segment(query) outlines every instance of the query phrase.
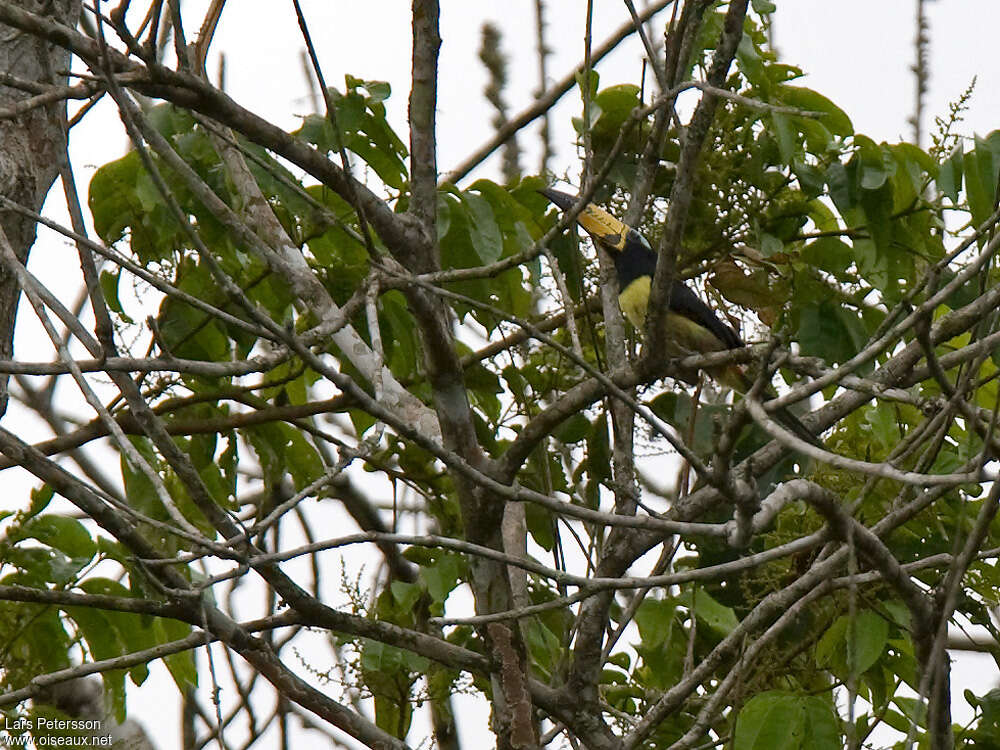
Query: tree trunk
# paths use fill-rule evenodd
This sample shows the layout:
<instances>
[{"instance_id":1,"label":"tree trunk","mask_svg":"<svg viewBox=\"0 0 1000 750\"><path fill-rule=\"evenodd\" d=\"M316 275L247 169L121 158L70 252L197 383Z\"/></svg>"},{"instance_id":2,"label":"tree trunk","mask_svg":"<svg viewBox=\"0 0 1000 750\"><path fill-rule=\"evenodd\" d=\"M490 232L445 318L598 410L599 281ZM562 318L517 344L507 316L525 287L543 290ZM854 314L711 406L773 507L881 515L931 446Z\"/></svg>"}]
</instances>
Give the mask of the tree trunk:
<instances>
[{"instance_id":1,"label":"tree trunk","mask_svg":"<svg viewBox=\"0 0 1000 750\"><path fill-rule=\"evenodd\" d=\"M65 111L65 100L31 109L17 116L4 119L0 128L0 193L4 198L36 211L40 210L47 194L59 172L59 161L64 150L64 137L61 113ZM66 50L43 41L36 37L5 25L0 25L0 74L7 85L0 85L0 111L6 112L53 84L65 84L71 56ZM0 268L0 360L10 360L13 355L13 334L20 289L15 278L6 269ZM0 209L0 223L18 258L25 264L36 235L36 222L10 211ZM70 27L75 27L80 11L80 0L22 0L21 5L27 10L48 16ZM4 373L0 378L0 417L5 413L8 399L8 376Z\"/></svg>"}]
</instances>

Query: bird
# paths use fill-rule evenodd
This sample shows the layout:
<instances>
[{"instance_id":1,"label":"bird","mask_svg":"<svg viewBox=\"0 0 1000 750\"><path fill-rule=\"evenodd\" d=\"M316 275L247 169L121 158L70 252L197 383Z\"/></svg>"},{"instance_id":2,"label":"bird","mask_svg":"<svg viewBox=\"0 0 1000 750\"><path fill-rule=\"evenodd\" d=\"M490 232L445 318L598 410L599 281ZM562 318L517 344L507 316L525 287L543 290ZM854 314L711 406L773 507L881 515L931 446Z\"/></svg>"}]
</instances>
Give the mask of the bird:
<instances>
[{"instance_id":1,"label":"bird","mask_svg":"<svg viewBox=\"0 0 1000 750\"><path fill-rule=\"evenodd\" d=\"M638 330L643 331L653 276L655 272L658 256L643 235L595 204L589 203L577 214L576 221L591 237L594 243L608 251L613 260L619 288L619 305L626 318ZM679 357L695 354L739 349L747 346L737 332L727 324L683 281L676 279L671 282L667 315L668 342L664 342L663 350L668 357ZM746 394L754 383L738 363L706 368L717 382L741 394ZM782 408L771 413L775 420L798 437L817 447L823 447L819 438L786 409ZM538 191L562 211L567 211L577 203L576 196L551 188L545 188ZM776 398L773 388L767 387L764 395L768 398Z\"/></svg>"}]
</instances>

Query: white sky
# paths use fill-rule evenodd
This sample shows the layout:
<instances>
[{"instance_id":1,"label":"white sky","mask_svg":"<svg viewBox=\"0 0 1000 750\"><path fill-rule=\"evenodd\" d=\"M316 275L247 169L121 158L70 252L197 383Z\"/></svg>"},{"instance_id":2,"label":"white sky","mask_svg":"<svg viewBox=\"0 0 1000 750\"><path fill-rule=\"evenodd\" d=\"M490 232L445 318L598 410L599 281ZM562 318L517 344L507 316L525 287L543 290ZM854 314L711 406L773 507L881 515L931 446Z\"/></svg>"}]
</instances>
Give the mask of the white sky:
<instances>
[{"instance_id":1,"label":"white sky","mask_svg":"<svg viewBox=\"0 0 1000 750\"><path fill-rule=\"evenodd\" d=\"M775 39L785 62L799 65L809 74L802 82L829 97L850 115L856 129L878 140L909 139L914 87L912 74L915 0L779 0ZM504 30L503 47L510 59L508 105L514 115L530 103L538 83L534 56L534 0L487 2L443 0L439 124L439 169L444 173L491 136L490 113L481 95L486 78L477 56L480 24L490 19ZM228 3L212 50L227 54L227 90L240 103L286 128L297 128L299 116L310 111L298 51L302 47L290 1L244 0ZM409 3L399 0L370 0L364 3L302 0L329 84L342 88L345 74L392 82L394 95L388 104L391 120L404 140L409 68ZM996 0L939 0L929 3L931 80L926 112L942 115L976 75L979 81L964 131L986 133L1000 125L1000 67L996 59L996 30L1000 15ZM154 734L159 750L179 746L178 696L163 667L154 665L148 687L130 693L130 712ZM84 185L95 167L123 154L125 141L117 115L106 106L73 132L78 177ZM549 0L550 80L560 79L583 57L584 3ZM559 158L552 168L574 175L578 170L569 118L579 112L578 94L570 92L553 112L553 138ZM991 660L964 656L953 673L956 698L966 686L981 694L994 685L997 671ZM639 81L640 51L636 43L624 46L599 66L602 85ZM595 0L595 43L627 20L627 10L619 0ZM184 0L192 18L199 18L205 0ZM22 357L32 348L26 328L17 341ZM473 176L497 176L494 161ZM53 262L35 250L33 268ZM538 159L532 151L522 165L533 170ZM955 704L956 719L961 718L964 702ZM192 37L198 22L189 22Z\"/></svg>"}]
</instances>

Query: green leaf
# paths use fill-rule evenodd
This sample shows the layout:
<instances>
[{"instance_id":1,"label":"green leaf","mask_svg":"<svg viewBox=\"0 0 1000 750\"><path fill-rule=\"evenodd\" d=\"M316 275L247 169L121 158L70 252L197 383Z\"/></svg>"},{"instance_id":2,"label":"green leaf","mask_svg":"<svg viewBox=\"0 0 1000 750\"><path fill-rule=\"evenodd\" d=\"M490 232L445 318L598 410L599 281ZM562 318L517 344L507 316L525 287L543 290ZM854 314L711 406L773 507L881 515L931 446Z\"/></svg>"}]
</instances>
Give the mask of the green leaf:
<instances>
[{"instance_id":1,"label":"green leaf","mask_svg":"<svg viewBox=\"0 0 1000 750\"><path fill-rule=\"evenodd\" d=\"M802 702L806 715L807 724L804 748L811 750L839 750L843 747L841 723L829 699L819 695L804 698Z\"/></svg>"},{"instance_id":2,"label":"green leaf","mask_svg":"<svg viewBox=\"0 0 1000 750\"><path fill-rule=\"evenodd\" d=\"M5 645L6 662L5 666L13 671L15 658L24 660L45 671L54 671L71 666L69 656L73 642L67 633L59 611L55 608L0 601L0 622L13 624L20 623L18 631L7 639ZM13 582L5 579L4 583Z\"/></svg>"},{"instance_id":3,"label":"green leaf","mask_svg":"<svg viewBox=\"0 0 1000 750\"><path fill-rule=\"evenodd\" d=\"M765 93L769 92L771 88L771 80L767 74L763 59L757 48L751 35L744 33L737 47L737 62L740 70L750 83Z\"/></svg>"},{"instance_id":4,"label":"green leaf","mask_svg":"<svg viewBox=\"0 0 1000 750\"><path fill-rule=\"evenodd\" d=\"M997 184L997 176L1000 169L1000 155L995 155L989 142L977 136L974 150L965 154L964 163L966 192L974 226L979 226L992 214ZM984 242L986 238L981 238L980 243Z\"/></svg>"},{"instance_id":5,"label":"green leaf","mask_svg":"<svg viewBox=\"0 0 1000 750\"><path fill-rule=\"evenodd\" d=\"M88 203L93 219L95 231L105 243L112 244L118 241L133 219L133 205L130 198L134 191L141 167L138 154L134 150L124 157L101 167L94 174L89 185Z\"/></svg>"},{"instance_id":6,"label":"green leaf","mask_svg":"<svg viewBox=\"0 0 1000 750\"><path fill-rule=\"evenodd\" d=\"M589 421L584 414L579 412L574 414L566 420L554 430L553 435L559 441L567 444L576 443L586 438L591 426Z\"/></svg>"},{"instance_id":7,"label":"green leaf","mask_svg":"<svg viewBox=\"0 0 1000 750\"><path fill-rule=\"evenodd\" d=\"M559 664L562 653L560 639L538 619L532 618L525 621L522 630L529 653L536 667L541 669L548 677Z\"/></svg>"},{"instance_id":8,"label":"green leaf","mask_svg":"<svg viewBox=\"0 0 1000 750\"><path fill-rule=\"evenodd\" d=\"M736 725L733 746L734 750L793 750L805 747L806 719L800 697L774 691L770 691L754 696L741 709Z\"/></svg>"},{"instance_id":9,"label":"green leaf","mask_svg":"<svg viewBox=\"0 0 1000 750\"><path fill-rule=\"evenodd\" d=\"M88 203L94 220L95 230L105 243L114 244L129 230L132 249L142 262L160 261L170 257L181 245L184 238L181 226L166 205L148 173L143 169L137 152L133 151L120 159L105 165L96 172L89 185ZM184 208L189 208L192 214L205 214L205 209L199 205L197 210L187 199L188 192L184 186L168 171L164 175L181 200Z\"/></svg>"},{"instance_id":10,"label":"green leaf","mask_svg":"<svg viewBox=\"0 0 1000 750\"><path fill-rule=\"evenodd\" d=\"M153 126L159 133L168 139L172 139L179 134L188 133L194 128L195 122L190 113L185 110L168 103L161 103L150 108L146 115Z\"/></svg>"},{"instance_id":11,"label":"green leaf","mask_svg":"<svg viewBox=\"0 0 1000 750\"><path fill-rule=\"evenodd\" d=\"M536 543L546 551L551 551L555 545L554 525L551 511L534 503L524 503L527 529Z\"/></svg>"},{"instance_id":12,"label":"green leaf","mask_svg":"<svg viewBox=\"0 0 1000 750\"><path fill-rule=\"evenodd\" d=\"M608 479L611 475L611 455L606 412L602 412L600 416L593 424L587 443L587 457L590 477L598 482Z\"/></svg>"},{"instance_id":13,"label":"green leaf","mask_svg":"<svg viewBox=\"0 0 1000 750\"><path fill-rule=\"evenodd\" d=\"M856 156L852 161L859 165L860 187L864 190L875 191L881 188L889 177L896 173L897 165L890 151L877 144L871 139L858 133L854 138L856 149Z\"/></svg>"},{"instance_id":14,"label":"green leaf","mask_svg":"<svg viewBox=\"0 0 1000 750\"><path fill-rule=\"evenodd\" d=\"M864 187L864 176L861 181L863 189L860 194L860 203L865 215L867 229L873 240L880 257L887 258L892 251L893 225L892 216L894 201L892 185L883 178L878 189L869 189Z\"/></svg>"},{"instance_id":15,"label":"green leaf","mask_svg":"<svg viewBox=\"0 0 1000 750\"><path fill-rule=\"evenodd\" d=\"M421 576L426 581L428 593L435 602L444 603L450 593L458 583L463 569L463 565L459 557L453 554L442 554L432 565L421 567Z\"/></svg>"},{"instance_id":16,"label":"green leaf","mask_svg":"<svg viewBox=\"0 0 1000 750\"><path fill-rule=\"evenodd\" d=\"M291 476L296 490L301 490L319 477L324 471L323 462L316 450L305 438L301 432L286 424L276 423L249 427L243 431L258 457L264 470L265 480L269 486L276 485L286 474Z\"/></svg>"},{"instance_id":17,"label":"green leaf","mask_svg":"<svg viewBox=\"0 0 1000 750\"><path fill-rule=\"evenodd\" d=\"M676 683L683 675L689 635L677 622L675 601L671 599L651 599L647 597L642 601L635 618L640 638L634 645L641 660L641 667L635 671L636 680L642 687L663 690Z\"/></svg>"},{"instance_id":18,"label":"green leaf","mask_svg":"<svg viewBox=\"0 0 1000 750\"><path fill-rule=\"evenodd\" d=\"M724 637L730 634L738 625L739 621L732 608L722 605L701 588L693 587L691 591L693 599L693 611L698 619L720 637Z\"/></svg>"},{"instance_id":19,"label":"green leaf","mask_svg":"<svg viewBox=\"0 0 1000 750\"><path fill-rule=\"evenodd\" d=\"M840 616L827 630L817 644L815 656L819 666L828 668L843 680L850 674L863 674L875 664L884 652L888 641L889 625L885 619L871 610L863 610L856 615L854 627L851 629L851 618L847 615Z\"/></svg>"},{"instance_id":20,"label":"green leaf","mask_svg":"<svg viewBox=\"0 0 1000 750\"><path fill-rule=\"evenodd\" d=\"M362 637L361 664L363 669L374 672L399 672L401 668L410 671L425 671L429 663L426 658L400 648Z\"/></svg>"},{"instance_id":21,"label":"green leaf","mask_svg":"<svg viewBox=\"0 0 1000 750\"><path fill-rule=\"evenodd\" d=\"M779 88L779 98L783 104L803 110L824 113L821 121L824 126L835 135L847 137L853 134L853 126L847 114L829 99L816 91L808 88L784 85Z\"/></svg>"},{"instance_id":22,"label":"green leaf","mask_svg":"<svg viewBox=\"0 0 1000 750\"><path fill-rule=\"evenodd\" d=\"M472 245L480 262L484 264L493 263L501 257L503 250L503 243L501 234L489 202L482 197L467 191L461 194L461 198L469 210L470 224L472 235Z\"/></svg>"},{"instance_id":23,"label":"green leaf","mask_svg":"<svg viewBox=\"0 0 1000 750\"><path fill-rule=\"evenodd\" d=\"M88 558L71 558L54 549L48 547L20 545L2 549L2 559L7 566L4 571L9 571L13 568L16 572L3 581L7 583L16 583L43 588L50 582L62 586L73 580L81 569L90 562Z\"/></svg>"},{"instance_id":24,"label":"green leaf","mask_svg":"<svg viewBox=\"0 0 1000 750\"><path fill-rule=\"evenodd\" d=\"M380 303L380 325L384 326L388 325L389 335L383 327L383 340L387 363L392 371L398 376L409 377L417 371L419 352L416 336L416 326L402 293L397 290L393 290L381 296Z\"/></svg>"},{"instance_id":25,"label":"green leaf","mask_svg":"<svg viewBox=\"0 0 1000 750\"><path fill-rule=\"evenodd\" d=\"M778 691L768 691L752 697L741 709L736 726L733 746L734 750L838 750L843 747L840 725L829 699L818 696L804 696Z\"/></svg>"},{"instance_id":26,"label":"green leaf","mask_svg":"<svg viewBox=\"0 0 1000 750\"><path fill-rule=\"evenodd\" d=\"M333 88L329 89L336 116L337 133L328 118L316 115L307 116L296 135L313 144L323 151L337 151L342 144L368 164L385 184L401 191L406 183L406 147L388 124L384 101L392 93L388 83L377 81L367 81L346 75L346 94Z\"/></svg>"},{"instance_id":27,"label":"green leaf","mask_svg":"<svg viewBox=\"0 0 1000 750\"><path fill-rule=\"evenodd\" d=\"M635 620L644 646L655 646L664 642L669 634L671 624L676 612L676 605L672 600L652 599L647 597L643 599L636 613Z\"/></svg>"},{"instance_id":28,"label":"green leaf","mask_svg":"<svg viewBox=\"0 0 1000 750\"><path fill-rule=\"evenodd\" d=\"M796 124L805 139L805 150L812 154L823 154L830 152L839 154L841 150L840 145L834 142L834 136L822 121L812 119L796 118Z\"/></svg>"},{"instance_id":29,"label":"green leaf","mask_svg":"<svg viewBox=\"0 0 1000 750\"><path fill-rule=\"evenodd\" d=\"M163 661L176 685L179 691L183 693L190 687L196 687L198 683L198 674L194 659L193 651L189 650L163 657ZM154 621L158 643L166 643L186 638L191 632L192 628L189 624L175 620L156 617Z\"/></svg>"},{"instance_id":30,"label":"green leaf","mask_svg":"<svg viewBox=\"0 0 1000 750\"><path fill-rule=\"evenodd\" d=\"M602 89L596 96L593 103L597 106L599 115L594 122L595 135L608 138L617 137L618 132L631 116L632 111L640 105L640 88L632 84L621 84Z\"/></svg>"},{"instance_id":31,"label":"green leaf","mask_svg":"<svg viewBox=\"0 0 1000 750\"><path fill-rule=\"evenodd\" d=\"M581 90L581 97L589 85L589 96L592 102L596 98L597 94L600 77L599 73L595 70L591 69L588 76L584 71L580 71L575 74L575 78L578 86Z\"/></svg>"},{"instance_id":32,"label":"green leaf","mask_svg":"<svg viewBox=\"0 0 1000 750\"><path fill-rule=\"evenodd\" d=\"M889 171L882 165L863 165L861 169L861 188L865 190L874 191L882 187L885 183L889 176Z\"/></svg>"},{"instance_id":33,"label":"green leaf","mask_svg":"<svg viewBox=\"0 0 1000 750\"><path fill-rule=\"evenodd\" d=\"M329 120L326 116L318 114L309 114L304 117L302 126L294 133L300 138L316 146L318 150L325 152L336 151L339 147L339 140Z\"/></svg>"},{"instance_id":34,"label":"green leaf","mask_svg":"<svg viewBox=\"0 0 1000 750\"><path fill-rule=\"evenodd\" d=\"M856 180L857 164L853 161L846 165L834 160L826 170L825 179L829 190L829 194L836 207L842 214L846 214L857 206L857 184Z\"/></svg>"},{"instance_id":35,"label":"green leaf","mask_svg":"<svg viewBox=\"0 0 1000 750\"><path fill-rule=\"evenodd\" d=\"M789 117L781 113L772 111L770 115L771 129L778 147L782 163L790 165L795 159L797 151L796 135L794 127Z\"/></svg>"},{"instance_id":36,"label":"green leaf","mask_svg":"<svg viewBox=\"0 0 1000 750\"><path fill-rule=\"evenodd\" d=\"M390 97L391 93L391 86L388 82L375 80L364 80L348 74L344 77L348 89L364 88L368 92L370 101L374 103L382 102Z\"/></svg>"},{"instance_id":37,"label":"green leaf","mask_svg":"<svg viewBox=\"0 0 1000 750\"><path fill-rule=\"evenodd\" d=\"M954 203L958 203L959 192L962 186L964 157L962 141L960 141L951 154L941 165L936 184L939 191L950 199Z\"/></svg>"},{"instance_id":38,"label":"green leaf","mask_svg":"<svg viewBox=\"0 0 1000 750\"><path fill-rule=\"evenodd\" d=\"M148 649L158 644L157 635L153 618L136 614L107 610L102 611L110 626L114 628L119 640L128 652L136 652ZM89 594L111 596L125 598L133 598L134 594L117 581L101 577L94 577L81 582L79 588ZM149 674L148 668L144 663L129 668L129 674L134 684L141 685Z\"/></svg>"},{"instance_id":39,"label":"green leaf","mask_svg":"<svg viewBox=\"0 0 1000 750\"><path fill-rule=\"evenodd\" d=\"M893 697L893 701L900 709L909 722L913 723L922 728L926 728L927 714L927 708L924 701L914 698L897 695Z\"/></svg>"},{"instance_id":40,"label":"green leaf","mask_svg":"<svg viewBox=\"0 0 1000 750\"><path fill-rule=\"evenodd\" d=\"M867 409L864 414L864 420L871 428L871 435L874 439L874 443L887 450L893 447L898 441L900 437L895 415L892 411L885 409Z\"/></svg>"},{"instance_id":41,"label":"green leaf","mask_svg":"<svg viewBox=\"0 0 1000 750\"><path fill-rule=\"evenodd\" d=\"M416 584L408 583L401 581L393 581L390 585L390 589L395 600L404 610L411 610L415 605L419 599L422 593L420 586Z\"/></svg>"},{"instance_id":42,"label":"green leaf","mask_svg":"<svg viewBox=\"0 0 1000 750\"><path fill-rule=\"evenodd\" d=\"M964 692L965 697L970 706L975 707L980 717L969 736L977 743L974 747L992 748L1000 746L1000 689L993 689L981 697L975 696L969 689Z\"/></svg>"},{"instance_id":43,"label":"green leaf","mask_svg":"<svg viewBox=\"0 0 1000 750\"><path fill-rule=\"evenodd\" d=\"M349 149L363 159L387 185L398 190L404 189L406 175L405 164L397 155L388 153L377 145L362 137L362 135L351 139L348 144Z\"/></svg>"},{"instance_id":44,"label":"green leaf","mask_svg":"<svg viewBox=\"0 0 1000 750\"><path fill-rule=\"evenodd\" d=\"M93 557L97 550L96 544L87 530L78 520L69 517L50 514L46 514L31 519L21 528L24 536L36 539L51 547L61 551L71 558L89 560Z\"/></svg>"},{"instance_id":45,"label":"green leaf","mask_svg":"<svg viewBox=\"0 0 1000 750\"><path fill-rule=\"evenodd\" d=\"M125 322L130 323L134 321L125 313L120 301L118 289L121 276L121 269L113 273L109 271L101 271L100 276L100 283L103 297L110 310L120 315Z\"/></svg>"},{"instance_id":46,"label":"green leaf","mask_svg":"<svg viewBox=\"0 0 1000 750\"><path fill-rule=\"evenodd\" d=\"M900 202L907 204L918 198L924 188L926 176L936 177L938 173L938 164L929 154L916 146L908 143L900 143L887 146L886 148L898 165L897 174L896 193L904 193L902 185L906 184L905 196Z\"/></svg>"},{"instance_id":47,"label":"green leaf","mask_svg":"<svg viewBox=\"0 0 1000 750\"><path fill-rule=\"evenodd\" d=\"M399 701L395 697L376 692L374 696L376 726L384 731L400 739L404 738L408 732L412 718L412 706L409 701Z\"/></svg>"},{"instance_id":48,"label":"green leaf","mask_svg":"<svg viewBox=\"0 0 1000 750\"><path fill-rule=\"evenodd\" d=\"M826 298L803 307L799 311L799 326L796 338L804 355L824 357L828 362L840 362L848 360L864 345L866 338L864 326L855 312Z\"/></svg>"},{"instance_id":49,"label":"green leaf","mask_svg":"<svg viewBox=\"0 0 1000 750\"><path fill-rule=\"evenodd\" d=\"M42 512L48 505L54 496L54 488L48 484L44 484L37 488L33 488L30 493L31 504L27 514L32 517Z\"/></svg>"},{"instance_id":50,"label":"green leaf","mask_svg":"<svg viewBox=\"0 0 1000 750\"><path fill-rule=\"evenodd\" d=\"M822 192L825 185L825 181L823 173L815 166L804 161L803 159L795 158L792 164L792 170L804 192L811 197L819 196Z\"/></svg>"},{"instance_id":51,"label":"green leaf","mask_svg":"<svg viewBox=\"0 0 1000 750\"><path fill-rule=\"evenodd\" d=\"M122 655L125 651L124 645L119 639L117 630L110 624L106 612L88 607L73 606L64 608L67 613L77 626L87 644L90 655L94 660L107 659Z\"/></svg>"},{"instance_id":52,"label":"green leaf","mask_svg":"<svg viewBox=\"0 0 1000 750\"><path fill-rule=\"evenodd\" d=\"M843 273L855 259L853 249L842 240L835 237L821 237L809 243L802 251L802 257L805 262L812 267L833 273Z\"/></svg>"},{"instance_id":53,"label":"green leaf","mask_svg":"<svg viewBox=\"0 0 1000 750\"><path fill-rule=\"evenodd\" d=\"M691 447L698 453L706 454L712 450L715 438L717 421L724 419L732 411L730 406L722 404L706 404L694 401L687 393L670 390L657 395L649 405L655 414L682 432L690 442Z\"/></svg>"},{"instance_id":54,"label":"green leaf","mask_svg":"<svg viewBox=\"0 0 1000 750\"><path fill-rule=\"evenodd\" d=\"M216 320L205 313L169 295L161 303L158 316L159 333L166 348L175 356L210 361L224 361L232 358L232 343L225 330ZM184 262L178 269L177 286L193 296L210 301L221 298L221 294L206 268L193 262Z\"/></svg>"},{"instance_id":55,"label":"green leaf","mask_svg":"<svg viewBox=\"0 0 1000 750\"><path fill-rule=\"evenodd\" d=\"M784 250L784 243L778 238L764 231L760 237L759 248L762 255L767 258L783 252Z\"/></svg>"}]
</instances>

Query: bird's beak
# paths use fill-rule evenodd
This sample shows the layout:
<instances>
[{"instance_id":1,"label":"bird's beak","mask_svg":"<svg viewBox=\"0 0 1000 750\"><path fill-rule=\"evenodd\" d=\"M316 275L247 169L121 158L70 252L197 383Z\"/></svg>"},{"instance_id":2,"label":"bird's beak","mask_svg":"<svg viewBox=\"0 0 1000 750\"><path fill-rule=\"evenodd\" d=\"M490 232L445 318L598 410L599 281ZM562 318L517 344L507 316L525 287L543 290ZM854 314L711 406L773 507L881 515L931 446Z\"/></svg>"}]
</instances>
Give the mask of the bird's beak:
<instances>
[{"instance_id":1,"label":"bird's beak","mask_svg":"<svg viewBox=\"0 0 1000 750\"><path fill-rule=\"evenodd\" d=\"M557 206L560 210L565 211L569 210L576 201L575 197L567 193L551 188L538 189L538 192L548 199L552 203Z\"/></svg>"},{"instance_id":2,"label":"bird's beak","mask_svg":"<svg viewBox=\"0 0 1000 750\"><path fill-rule=\"evenodd\" d=\"M577 222L600 244L609 250L620 251L624 248L629 227L607 212L593 204L588 204L576 217ZM538 190L543 195L563 211L569 210L577 201L576 197L564 192L549 188Z\"/></svg>"}]
</instances>

